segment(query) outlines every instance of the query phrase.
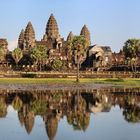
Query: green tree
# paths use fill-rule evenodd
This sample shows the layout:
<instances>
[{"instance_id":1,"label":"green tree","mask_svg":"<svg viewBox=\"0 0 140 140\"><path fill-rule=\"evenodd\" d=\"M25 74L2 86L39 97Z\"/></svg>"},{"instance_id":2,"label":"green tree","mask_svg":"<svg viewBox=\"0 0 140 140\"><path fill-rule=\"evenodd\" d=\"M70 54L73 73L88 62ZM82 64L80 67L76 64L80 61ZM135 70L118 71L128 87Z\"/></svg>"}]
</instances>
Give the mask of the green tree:
<instances>
[{"instance_id":1,"label":"green tree","mask_svg":"<svg viewBox=\"0 0 140 140\"><path fill-rule=\"evenodd\" d=\"M37 46L36 46L31 50L30 55L30 56L33 61L33 63L39 66L40 72L42 70L42 66L46 64L47 62L47 52L45 46L41 45Z\"/></svg>"},{"instance_id":2,"label":"green tree","mask_svg":"<svg viewBox=\"0 0 140 140\"><path fill-rule=\"evenodd\" d=\"M63 63L61 60L57 59L56 58L53 62L52 66L53 70L58 71L62 69Z\"/></svg>"},{"instance_id":3,"label":"green tree","mask_svg":"<svg viewBox=\"0 0 140 140\"><path fill-rule=\"evenodd\" d=\"M15 61L17 67L19 61L22 59L23 55L23 53L21 49L19 48L15 48L12 52L12 56Z\"/></svg>"},{"instance_id":4,"label":"green tree","mask_svg":"<svg viewBox=\"0 0 140 140\"><path fill-rule=\"evenodd\" d=\"M126 107L126 109L125 107L123 111L123 115L126 121L134 123L136 123L140 122L140 108L138 106L134 105L130 105Z\"/></svg>"},{"instance_id":5,"label":"green tree","mask_svg":"<svg viewBox=\"0 0 140 140\"><path fill-rule=\"evenodd\" d=\"M47 105L48 107L48 102L46 102L45 98L44 100L40 99L38 99L34 100L31 104L31 110L37 115L43 115L47 112L48 108Z\"/></svg>"},{"instance_id":6,"label":"green tree","mask_svg":"<svg viewBox=\"0 0 140 140\"><path fill-rule=\"evenodd\" d=\"M5 59L6 54L6 50L1 46L0 47L0 62L2 63Z\"/></svg>"},{"instance_id":7,"label":"green tree","mask_svg":"<svg viewBox=\"0 0 140 140\"><path fill-rule=\"evenodd\" d=\"M86 56L86 52L88 44L87 40L82 36L74 36L73 40L68 44L71 46L71 50L73 51L75 57L75 61L77 65L77 76L76 81L79 82L79 74L80 64L82 63Z\"/></svg>"},{"instance_id":8,"label":"green tree","mask_svg":"<svg viewBox=\"0 0 140 140\"><path fill-rule=\"evenodd\" d=\"M123 45L123 50L125 54L126 59L128 60L128 63L131 67L133 72L134 71L135 71L137 63L136 62L137 59L140 55L140 39L128 39L125 43L124 47Z\"/></svg>"},{"instance_id":9,"label":"green tree","mask_svg":"<svg viewBox=\"0 0 140 140\"><path fill-rule=\"evenodd\" d=\"M18 111L22 108L23 104L22 100L17 96L16 96L12 102L12 105L14 109Z\"/></svg>"}]
</instances>

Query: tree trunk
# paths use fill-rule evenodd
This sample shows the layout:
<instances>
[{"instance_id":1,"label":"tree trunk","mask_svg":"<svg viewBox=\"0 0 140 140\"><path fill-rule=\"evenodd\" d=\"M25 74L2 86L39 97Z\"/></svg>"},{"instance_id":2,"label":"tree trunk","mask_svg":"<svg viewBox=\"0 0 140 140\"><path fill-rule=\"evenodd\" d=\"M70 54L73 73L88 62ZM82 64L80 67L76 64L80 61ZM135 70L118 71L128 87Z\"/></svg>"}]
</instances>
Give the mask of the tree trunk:
<instances>
[{"instance_id":1,"label":"tree trunk","mask_svg":"<svg viewBox=\"0 0 140 140\"><path fill-rule=\"evenodd\" d=\"M132 63L131 66L132 72L134 72L134 67Z\"/></svg>"},{"instance_id":2,"label":"tree trunk","mask_svg":"<svg viewBox=\"0 0 140 140\"><path fill-rule=\"evenodd\" d=\"M77 61L77 73L76 82L79 82L79 58L77 57L78 58Z\"/></svg>"},{"instance_id":3,"label":"tree trunk","mask_svg":"<svg viewBox=\"0 0 140 140\"><path fill-rule=\"evenodd\" d=\"M18 63L16 61L16 70L18 70Z\"/></svg>"}]
</instances>

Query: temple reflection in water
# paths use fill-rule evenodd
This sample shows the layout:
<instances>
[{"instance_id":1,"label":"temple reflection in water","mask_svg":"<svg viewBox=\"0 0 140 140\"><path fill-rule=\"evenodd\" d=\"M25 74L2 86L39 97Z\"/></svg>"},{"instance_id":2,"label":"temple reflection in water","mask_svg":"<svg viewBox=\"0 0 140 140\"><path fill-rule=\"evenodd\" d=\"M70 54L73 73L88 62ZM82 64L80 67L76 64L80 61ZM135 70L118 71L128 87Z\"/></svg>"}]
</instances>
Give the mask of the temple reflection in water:
<instances>
[{"instance_id":1,"label":"temple reflection in water","mask_svg":"<svg viewBox=\"0 0 140 140\"><path fill-rule=\"evenodd\" d=\"M86 131L89 125L90 121L91 113L108 112L110 111L112 106L119 106L122 111L124 118L127 122L131 122L133 123L140 122L140 88L126 89L114 88L109 89L102 89L98 90L96 89L88 91L84 90L77 90L67 91L63 90L47 91L10 91L0 90L0 118L5 118L7 115L7 110L8 106L12 106L17 112L19 121L22 127L23 125L29 135L31 133L34 126L36 116L41 116L43 121L45 125L46 132L50 140L54 139L57 133L58 125L60 120L66 117L68 124L72 126L74 130L79 130Z\"/></svg>"}]
</instances>

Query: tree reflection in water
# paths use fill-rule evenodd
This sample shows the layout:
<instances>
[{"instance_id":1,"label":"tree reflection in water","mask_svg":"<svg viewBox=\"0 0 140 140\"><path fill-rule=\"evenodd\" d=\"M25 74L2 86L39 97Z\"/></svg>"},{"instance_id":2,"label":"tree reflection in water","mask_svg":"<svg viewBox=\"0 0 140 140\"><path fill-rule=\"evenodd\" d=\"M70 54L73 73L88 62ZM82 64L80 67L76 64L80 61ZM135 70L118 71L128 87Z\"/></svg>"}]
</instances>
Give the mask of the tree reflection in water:
<instances>
[{"instance_id":1,"label":"tree reflection in water","mask_svg":"<svg viewBox=\"0 0 140 140\"><path fill-rule=\"evenodd\" d=\"M125 120L128 120L126 121L131 122L135 123L140 122L140 103L137 98L138 97L134 96L136 97L128 96L124 99L125 101L125 106L123 112L123 116L124 114Z\"/></svg>"},{"instance_id":2,"label":"tree reflection in water","mask_svg":"<svg viewBox=\"0 0 140 140\"><path fill-rule=\"evenodd\" d=\"M17 111L20 124L25 127L28 134L30 134L34 126L35 118L37 115L41 116L44 122L47 134L50 140L52 140L56 137L59 121L65 116L66 116L68 124L72 126L74 130L79 130L86 131L89 125L91 113L105 112L109 112L112 106L118 105L119 107L123 109L123 115L125 120L129 122L134 122L132 123L140 122L140 88L130 89L118 89L113 88L111 89L102 89L98 90L96 89L88 91L82 90L77 90L67 91L63 90L43 91L8 91L0 90L0 117L6 117L7 113L7 107L10 105Z\"/></svg>"}]
</instances>

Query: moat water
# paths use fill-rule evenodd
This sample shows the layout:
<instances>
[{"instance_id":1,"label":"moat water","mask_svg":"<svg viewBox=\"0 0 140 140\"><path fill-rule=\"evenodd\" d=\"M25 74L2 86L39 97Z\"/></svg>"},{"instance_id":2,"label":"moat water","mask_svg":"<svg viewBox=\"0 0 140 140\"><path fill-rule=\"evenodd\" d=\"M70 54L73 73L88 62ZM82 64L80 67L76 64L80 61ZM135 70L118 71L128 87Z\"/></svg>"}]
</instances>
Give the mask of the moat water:
<instances>
[{"instance_id":1,"label":"moat water","mask_svg":"<svg viewBox=\"0 0 140 140\"><path fill-rule=\"evenodd\" d=\"M16 91L0 90L0 140L139 140L140 138L140 88L113 88L108 89L81 90L58 90L36 91Z\"/></svg>"}]
</instances>

